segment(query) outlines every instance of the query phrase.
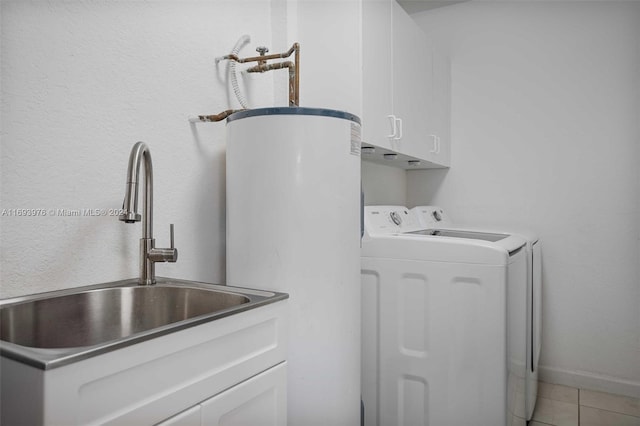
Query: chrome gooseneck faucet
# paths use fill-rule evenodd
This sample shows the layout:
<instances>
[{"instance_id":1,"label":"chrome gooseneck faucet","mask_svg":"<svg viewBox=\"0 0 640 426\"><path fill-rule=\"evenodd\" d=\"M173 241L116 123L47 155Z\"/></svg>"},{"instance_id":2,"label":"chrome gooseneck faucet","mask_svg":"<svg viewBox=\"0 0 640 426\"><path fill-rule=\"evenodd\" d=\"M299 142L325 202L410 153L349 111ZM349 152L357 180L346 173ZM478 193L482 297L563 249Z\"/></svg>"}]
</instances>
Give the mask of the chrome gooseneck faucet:
<instances>
[{"instance_id":1,"label":"chrome gooseneck faucet","mask_svg":"<svg viewBox=\"0 0 640 426\"><path fill-rule=\"evenodd\" d=\"M142 225L143 233L140 242L140 270L139 285L150 285L155 284L155 262L177 262L178 251L174 246L174 233L173 224L170 225L170 234L171 248L155 248L155 241L153 237L153 174L151 156L148 146L143 142L137 142L133 147L129 159L127 177L126 190L123 205L123 211L119 218L120 222L133 223L141 221L141 216L138 212L138 187L141 162L144 160L145 176Z\"/></svg>"}]
</instances>

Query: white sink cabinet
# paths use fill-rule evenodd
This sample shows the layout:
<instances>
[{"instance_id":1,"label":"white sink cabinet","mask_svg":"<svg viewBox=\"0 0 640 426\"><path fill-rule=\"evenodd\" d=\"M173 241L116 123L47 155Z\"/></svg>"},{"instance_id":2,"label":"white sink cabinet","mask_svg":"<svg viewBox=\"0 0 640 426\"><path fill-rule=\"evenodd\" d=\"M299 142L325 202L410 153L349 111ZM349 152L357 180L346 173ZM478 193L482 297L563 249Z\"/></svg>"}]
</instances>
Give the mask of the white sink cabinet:
<instances>
[{"instance_id":1,"label":"white sink cabinet","mask_svg":"<svg viewBox=\"0 0 640 426\"><path fill-rule=\"evenodd\" d=\"M449 60L437 50L421 29L395 0L372 0L363 2L363 118L362 137L363 147L370 146L380 148L375 155L362 155L365 160L406 168L435 168L448 167L450 162L450 71ZM400 153L396 161L383 158L384 153ZM421 161L418 167L408 165L406 160Z\"/></svg>"},{"instance_id":2,"label":"white sink cabinet","mask_svg":"<svg viewBox=\"0 0 640 426\"><path fill-rule=\"evenodd\" d=\"M57 368L42 369L2 356L1 364L3 403L2 424L84 425L89 424L157 424L163 422L167 425L286 425L286 343L285 338L286 300L267 305L168 334Z\"/></svg>"}]
</instances>

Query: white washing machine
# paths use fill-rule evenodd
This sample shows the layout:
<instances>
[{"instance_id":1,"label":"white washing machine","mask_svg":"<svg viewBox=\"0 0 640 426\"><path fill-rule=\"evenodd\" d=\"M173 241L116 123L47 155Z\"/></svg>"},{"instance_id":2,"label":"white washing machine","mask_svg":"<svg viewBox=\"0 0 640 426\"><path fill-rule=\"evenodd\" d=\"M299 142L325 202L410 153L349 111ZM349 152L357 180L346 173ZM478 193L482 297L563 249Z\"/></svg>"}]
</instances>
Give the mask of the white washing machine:
<instances>
[{"instance_id":1,"label":"white washing machine","mask_svg":"<svg viewBox=\"0 0 640 426\"><path fill-rule=\"evenodd\" d=\"M462 230L486 232L508 232L521 237L527 241L526 249L527 267L527 286L523 289L510 287L513 291L509 292L508 316L509 364L508 408L510 413L518 419L531 420L537 397L538 368L541 345L541 290L542 285L541 272L541 243L537 235L529 231L524 230L512 231L499 230L489 227L482 227L454 224L442 208L435 206L418 206L410 210L417 215L421 225L425 228L436 230Z\"/></svg>"},{"instance_id":2,"label":"white washing machine","mask_svg":"<svg viewBox=\"0 0 640 426\"><path fill-rule=\"evenodd\" d=\"M362 388L364 407L364 425L369 426L418 425L459 426L505 426L511 420L507 415L507 286L526 286L526 240L509 234L454 231L429 236L413 213L403 206L367 206L365 212L361 264L362 314Z\"/></svg>"}]
</instances>

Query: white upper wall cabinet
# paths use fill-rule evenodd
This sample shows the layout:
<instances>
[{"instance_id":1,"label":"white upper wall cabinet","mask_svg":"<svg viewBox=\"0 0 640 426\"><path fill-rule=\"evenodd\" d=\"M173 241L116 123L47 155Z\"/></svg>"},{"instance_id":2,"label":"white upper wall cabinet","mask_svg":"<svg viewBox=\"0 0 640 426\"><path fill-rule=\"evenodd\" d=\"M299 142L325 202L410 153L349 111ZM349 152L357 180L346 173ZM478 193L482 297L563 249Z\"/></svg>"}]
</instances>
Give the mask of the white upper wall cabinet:
<instances>
[{"instance_id":1,"label":"white upper wall cabinet","mask_svg":"<svg viewBox=\"0 0 640 426\"><path fill-rule=\"evenodd\" d=\"M395 135L392 139L392 147L401 152L415 156L422 159L430 160L427 134L429 133L428 119L430 99L432 95L432 48L424 33L396 1L392 1L392 46L393 54L392 71L393 77L391 82L393 94L392 113L395 117Z\"/></svg>"},{"instance_id":2,"label":"white upper wall cabinet","mask_svg":"<svg viewBox=\"0 0 640 426\"><path fill-rule=\"evenodd\" d=\"M437 53L424 33L407 13L393 0L364 0L363 5L363 147L372 146L379 148L375 154L363 153L363 159L404 168L433 168L449 166L450 77L448 60ZM398 153L397 158L385 159L382 154Z\"/></svg>"},{"instance_id":3,"label":"white upper wall cabinet","mask_svg":"<svg viewBox=\"0 0 640 426\"><path fill-rule=\"evenodd\" d=\"M388 116L393 114L392 87L393 72L392 27L392 1L388 0L363 1L362 9L363 13L362 31L363 65L363 116L362 139L364 143L390 149L392 148L393 132Z\"/></svg>"}]
</instances>

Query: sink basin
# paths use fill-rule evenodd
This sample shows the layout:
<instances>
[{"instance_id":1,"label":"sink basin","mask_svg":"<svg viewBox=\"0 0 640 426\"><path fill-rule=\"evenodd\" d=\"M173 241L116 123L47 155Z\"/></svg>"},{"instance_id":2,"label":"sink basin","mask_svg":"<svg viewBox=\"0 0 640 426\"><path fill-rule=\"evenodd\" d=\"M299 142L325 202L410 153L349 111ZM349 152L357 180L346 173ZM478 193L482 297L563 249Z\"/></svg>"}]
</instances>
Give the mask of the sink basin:
<instances>
[{"instance_id":1,"label":"sink basin","mask_svg":"<svg viewBox=\"0 0 640 426\"><path fill-rule=\"evenodd\" d=\"M47 369L110 350L116 349L165 334L224 317L285 298L286 294L208 284L181 280L158 279L158 284L151 286L140 286L133 280L66 290L0 301L0 351L3 355Z\"/></svg>"},{"instance_id":2,"label":"sink basin","mask_svg":"<svg viewBox=\"0 0 640 426\"><path fill-rule=\"evenodd\" d=\"M191 318L223 310L249 302L249 298L242 295L187 287L155 286L151 287L138 286L94 290L17 304L0 310L1 340L24 346L40 348L62 348L95 345Z\"/></svg>"}]
</instances>

